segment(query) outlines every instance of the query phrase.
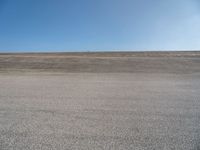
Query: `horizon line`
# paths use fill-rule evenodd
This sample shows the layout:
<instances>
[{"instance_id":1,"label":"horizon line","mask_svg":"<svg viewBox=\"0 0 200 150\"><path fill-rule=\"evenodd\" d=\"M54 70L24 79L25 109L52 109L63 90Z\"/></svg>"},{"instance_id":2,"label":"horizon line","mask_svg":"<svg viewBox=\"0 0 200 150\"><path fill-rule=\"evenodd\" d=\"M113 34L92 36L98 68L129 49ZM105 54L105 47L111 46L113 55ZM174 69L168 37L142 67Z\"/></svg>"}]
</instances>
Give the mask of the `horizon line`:
<instances>
[{"instance_id":1,"label":"horizon line","mask_svg":"<svg viewBox=\"0 0 200 150\"><path fill-rule=\"evenodd\" d=\"M73 51L75 50L71 51L67 50L68 51L50 51L52 50L44 51L1 51L0 49L0 54L18 54L25 53L23 54L28 53L26 54L30 53L34 53L32 54L37 53L118 53L116 52L121 53L127 53L142 52L169 52L167 53L171 52L173 53L174 52L200 52L200 50L79 50Z\"/></svg>"}]
</instances>

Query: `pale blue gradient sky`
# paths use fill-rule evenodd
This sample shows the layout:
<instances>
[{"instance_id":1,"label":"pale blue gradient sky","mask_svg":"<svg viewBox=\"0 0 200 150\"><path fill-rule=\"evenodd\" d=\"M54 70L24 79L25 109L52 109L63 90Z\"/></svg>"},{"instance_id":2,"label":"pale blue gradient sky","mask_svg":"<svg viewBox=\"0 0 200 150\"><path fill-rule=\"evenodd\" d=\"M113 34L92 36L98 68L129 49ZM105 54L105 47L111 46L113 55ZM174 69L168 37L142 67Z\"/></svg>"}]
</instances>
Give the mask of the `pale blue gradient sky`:
<instances>
[{"instance_id":1,"label":"pale blue gradient sky","mask_svg":"<svg viewBox=\"0 0 200 150\"><path fill-rule=\"evenodd\" d=\"M0 52L7 52L40 51L93 51L100 50L104 51L109 50L146 50L200 50L200 0L0 0Z\"/></svg>"}]
</instances>

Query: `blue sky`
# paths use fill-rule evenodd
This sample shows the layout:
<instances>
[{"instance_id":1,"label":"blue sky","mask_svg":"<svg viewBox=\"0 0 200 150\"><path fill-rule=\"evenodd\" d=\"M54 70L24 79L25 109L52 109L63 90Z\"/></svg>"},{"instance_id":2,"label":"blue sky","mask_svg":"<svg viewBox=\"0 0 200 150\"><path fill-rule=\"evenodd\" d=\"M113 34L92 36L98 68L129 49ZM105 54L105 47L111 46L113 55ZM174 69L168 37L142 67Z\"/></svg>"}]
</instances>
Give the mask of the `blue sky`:
<instances>
[{"instance_id":1,"label":"blue sky","mask_svg":"<svg viewBox=\"0 0 200 150\"><path fill-rule=\"evenodd\" d=\"M146 50L200 50L200 0L0 0L0 51L4 52L11 51L18 51L72 51L123 50Z\"/></svg>"}]
</instances>

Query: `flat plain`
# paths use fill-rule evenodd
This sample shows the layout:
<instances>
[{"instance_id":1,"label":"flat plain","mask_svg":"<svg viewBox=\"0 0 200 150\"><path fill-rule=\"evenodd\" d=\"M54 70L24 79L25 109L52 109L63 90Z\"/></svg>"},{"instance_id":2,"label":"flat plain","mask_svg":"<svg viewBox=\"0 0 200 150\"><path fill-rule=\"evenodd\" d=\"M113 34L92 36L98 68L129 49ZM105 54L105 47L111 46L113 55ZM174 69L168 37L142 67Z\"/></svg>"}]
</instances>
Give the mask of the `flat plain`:
<instances>
[{"instance_id":1,"label":"flat plain","mask_svg":"<svg viewBox=\"0 0 200 150\"><path fill-rule=\"evenodd\" d=\"M0 149L3 150L200 150L200 52L100 52L98 53L92 52L86 53L48 53L0 54Z\"/></svg>"}]
</instances>

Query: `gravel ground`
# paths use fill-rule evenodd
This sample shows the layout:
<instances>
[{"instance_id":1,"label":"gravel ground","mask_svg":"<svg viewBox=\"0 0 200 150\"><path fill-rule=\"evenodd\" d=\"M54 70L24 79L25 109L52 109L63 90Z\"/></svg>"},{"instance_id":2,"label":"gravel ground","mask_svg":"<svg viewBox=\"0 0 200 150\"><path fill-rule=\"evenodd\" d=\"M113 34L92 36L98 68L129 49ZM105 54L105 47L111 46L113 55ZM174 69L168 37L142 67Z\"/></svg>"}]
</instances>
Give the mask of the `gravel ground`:
<instances>
[{"instance_id":1,"label":"gravel ground","mask_svg":"<svg viewBox=\"0 0 200 150\"><path fill-rule=\"evenodd\" d=\"M57 149L98 150L119 150L158 149L199 150L200 146L200 75L181 75L153 74L109 73L105 74L89 73L71 73L60 75L0 75L0 149L31 150Z\"/></svg>"},{"instance_id":2,"label":"gravel ground","mask_svg":"<svg viewBox=\"0 0 200 150\"><path fill-rule=\"evenodd\" d=\"M31 72L21 73L13 71L0 73L0 150L200 150L200 67L198 67L199 58L195 58L196 65L189 67L186 65L181 66L181 61L191 64L188 60L194 58L178 58L178 62L179 72L174 72L176 64L172 65L173 69L168 66L168 70L158 68L159 64L150 73L150 69L140 71L118 72L114 71L109 73L101 72L79 72L75 73L59 72ZM163 58L166 60L171 58ZM159 62L164 66L163 62ZM180 70L184 70L183 74ZM156 71L157 67L158 73Z\"/></svg>"}]
</instances>

